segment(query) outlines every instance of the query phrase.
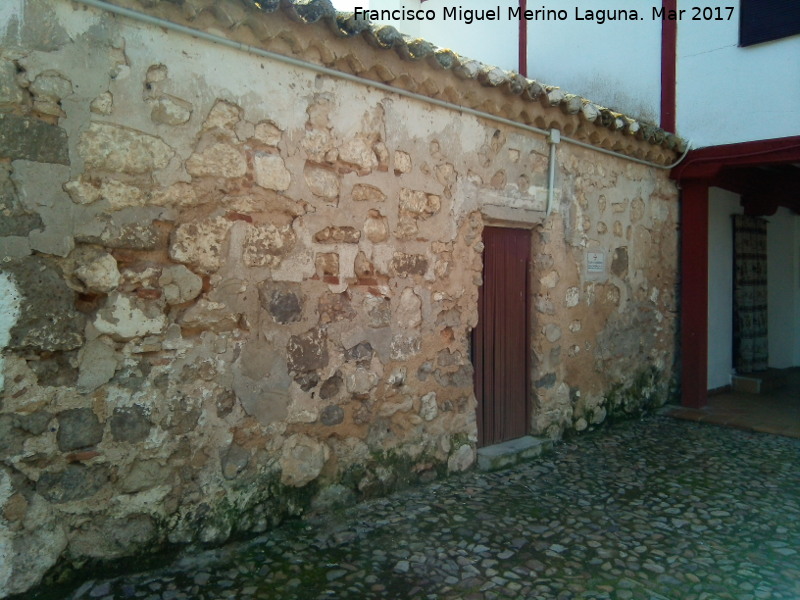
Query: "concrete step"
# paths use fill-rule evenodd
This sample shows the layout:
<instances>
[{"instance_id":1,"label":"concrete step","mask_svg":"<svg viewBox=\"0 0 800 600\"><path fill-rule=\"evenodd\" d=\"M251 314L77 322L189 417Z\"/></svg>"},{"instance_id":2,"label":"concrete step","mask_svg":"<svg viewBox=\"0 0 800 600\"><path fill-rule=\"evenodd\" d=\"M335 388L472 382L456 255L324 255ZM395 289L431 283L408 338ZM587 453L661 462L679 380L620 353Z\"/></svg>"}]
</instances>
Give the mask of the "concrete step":
<instances>
[{"instance_id":1,"label":"concrete step","mask_svg":"<svg viewBox=\"0 0 800 600\"><path fill-rule=\"evenodd\" d=\"M552 449L553 443L551 439L531 436L524 437L477 449L477 466L478 470L486 472L498 470L512 466L539 456Z\"/></svg>"}]
</instances>

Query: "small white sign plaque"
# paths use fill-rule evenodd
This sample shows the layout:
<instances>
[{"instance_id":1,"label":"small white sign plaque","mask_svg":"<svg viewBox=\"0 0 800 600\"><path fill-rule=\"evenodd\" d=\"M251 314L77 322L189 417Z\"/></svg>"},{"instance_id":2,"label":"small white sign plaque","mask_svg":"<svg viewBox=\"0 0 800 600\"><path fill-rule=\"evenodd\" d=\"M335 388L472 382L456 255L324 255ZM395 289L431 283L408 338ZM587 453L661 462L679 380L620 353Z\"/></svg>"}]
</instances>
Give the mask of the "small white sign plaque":
<instances>
[{"instance_id":1,"label":"small white sign plaque","mask_svg":"<svg viewBox=\"0 0 800 600\"><path fill-rule=\"evenodd\" d=\"M605 273L605 253L599 252L587 252L587 273Z\"/></svg>"}]
</instances>

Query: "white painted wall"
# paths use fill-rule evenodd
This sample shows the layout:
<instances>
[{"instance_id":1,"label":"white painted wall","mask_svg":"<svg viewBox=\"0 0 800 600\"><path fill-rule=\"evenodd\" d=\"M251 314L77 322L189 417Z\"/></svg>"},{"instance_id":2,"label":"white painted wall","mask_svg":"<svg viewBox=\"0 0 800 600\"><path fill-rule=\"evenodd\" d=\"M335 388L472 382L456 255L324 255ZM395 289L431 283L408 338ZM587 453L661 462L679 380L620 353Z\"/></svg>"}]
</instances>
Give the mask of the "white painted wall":
<instances>
[{"instance_id":1,"label":"white painted wall","mask_svg":"<svg viewBox=\"0 0 800 600\"><path fill-rule=\"evenodd\" d=\"M566 21L531 21L528 25L528 77L545 82L636 118L655 123L660 121L660 94L661 60L660 41L662 22L652 19L652 8L661 2L644 3L640 0L617 0L613 2L598 2L594 0L573 0L573 2L527 3L530 9L540 8L543 4L548 8L564 8L570 14ZM574 19L576 7L583 15L585 9L636 9L643 21L607 21L602 24Z\"/></svg>"},{"instance_id":2,"label":"white painted wall","mask_svg":"<svg viewBox=\"0 0 800 600\"><path fill-rule=\"evenodd\" d=\"M733 279L733 231L731 215L743 213L738 195L718 188L710 188L709 193L709 224L708 247L709 258L708 321L708 389L714 389L731 384L732 363Z\"/></svg>"},{"instance_id":3,"label":"white painted wall","mask_svg":"<svg viewBox=\"0 0 800 600\"><path fill-rule=\"evenodd\" d=\"M774 216L768 218L768 321L769 343L769 366L775 368L786 368L799 365L795 357L795 348L800 332L799 322L796 318L796 306L800 300L797 255L798 238L796 233L798 217L782 207Z\"/></svg>"},{"instance_id":4,"label":"white painted wall","mask_svg":"<svg viewBox=\"0 0 800 600\"><path fill-rule=\"evenodd\" d=\"M420 28L420 36L441 47L447 47L462 55L508 70L519 70L518 50L519 30L518 21L506 19L508 7L518 7L518 0L461 0L457 2L440 0L428 0L421 7L435 9L439 15L443 6L459 6L465 9L479 10L499 7L503 18L498 21L476 21L469 25L461 21L449 21L424 22Z\"/></svg>"},{"instance_id":5,"label":"white painted wall","mask_svg":"<svg viewBox=\"0 0 800 600\"><path fill-rule=\"evenodd\" d=\"M652 19L651 6L643 7L641 0L620 0L614 3L614 9L636 9L644 19L639 21L607 21L601 25L594 21L576 20L576 9L584 17L586 9L598 10L597 0L576 0L570 3L528 4L529 11L542 8L566 10L568 18L563 21L528 21L528 76L644 120L658 123L660 100L660 43L661 21ZM518 70L519 21L508 17L508 7L519 7L519 0L460 0L433 0L420 4L419 0L355 0L356 5L369 5L370 9L420 8L434 10L438 18L434 21L388 21L397 29L410 35L421 37L441 47L449 47L460 54L509 70ZM502 20L467 23L460 21L442 21L441 16L443 6L457 6L467 9L484 9L500 7ZM352 10L353 0L337 0L337 6Z\"/></svg>"},{"instance_id":6,"label":"white painted wall","mask_svg":"<svg viewBox=\"0 0 800 600\"><path fill-rule=\"evenodd\" d=\"M518 0L494 0L490 3L483 0L461 0L457 2L438 0L432 0L422 3L418 0L361 0L360 6L369 5L369 9L421 9L434 11L437 18L433 21L381 21L392 25L400 31L409 35L423 38L440 47L449 48L461 55L509 70L518 70L518 21L511 21L506 18L508 7L518 7ZM495 9L499 6L502 19L495 21L474 21L470 24L459 20L442 20L442 8L460 7L466 10L478 10Z\"/></svg>"},{"instance_id":7,"label":"white painted wall","mask_svg":"<svg viewBox=\"0 0 800 600\"><path fill-rule=\"evenodd\" d=\"M800 218L782 207L774 216L768 218L767 242L768 266L768 310L769 366L773 368L800 366ZM729 384L732 367L732 346L733 230L730 215L742 213L738 194L712 187L709 192L709 239L708 366L708 389L715 389Z\"/></svg>"},{"instance_id":8,"label":"white painted wall","mask_svg":"<svg viewBox=\"0 0 800 600\"><path fill-rule=\"evenodd\" d=\"M745 48L738 48L738 11L734 20L705 22L683 21L678 26L678 102L677 113L678 133L687 138L697 147L800 135L800 35Z\"/></svg>"}]
</instances>

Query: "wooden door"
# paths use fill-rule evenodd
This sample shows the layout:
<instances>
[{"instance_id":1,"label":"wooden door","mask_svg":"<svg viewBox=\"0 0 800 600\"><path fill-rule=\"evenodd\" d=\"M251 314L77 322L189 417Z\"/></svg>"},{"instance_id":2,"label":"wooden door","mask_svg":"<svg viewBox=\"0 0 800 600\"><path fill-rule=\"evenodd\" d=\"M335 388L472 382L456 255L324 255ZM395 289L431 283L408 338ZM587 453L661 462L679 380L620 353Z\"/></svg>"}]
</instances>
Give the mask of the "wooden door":
<instances>
[{"instance_id":1,"label":"wooden door","mask_svg":"<svg viewBox=\"0 0 800 600\"><path fill-rule=\"evenodd\" d=\"M480 289L478 302L479 320L473 335L473 362L475 369L475 386L478 403L478 446L486 446L526 435L529 431L530 412L529 405L529 284L528 280L531 239L529 230L494 227L486 227L483 234L484 250L483 285Z\"/></svg>"}]
</instances>

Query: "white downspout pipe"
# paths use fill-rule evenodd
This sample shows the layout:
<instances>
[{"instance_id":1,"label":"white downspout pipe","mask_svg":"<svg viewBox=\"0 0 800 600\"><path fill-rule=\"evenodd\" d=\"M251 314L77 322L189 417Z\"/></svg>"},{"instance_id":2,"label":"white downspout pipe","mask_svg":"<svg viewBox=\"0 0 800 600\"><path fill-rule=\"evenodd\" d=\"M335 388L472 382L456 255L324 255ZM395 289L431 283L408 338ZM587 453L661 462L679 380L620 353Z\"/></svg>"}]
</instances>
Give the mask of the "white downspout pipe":
<instances>
[{"instance_id":1,"label":"white downspout pipe","mask_svg":"<svg viewBox=\"0 0 800 600\"><path fill-rule=\"evenodd\" d=\"M546 217L550 216L554 204L555 186L556 160L556 146L561 142L560 130L553 128L549 130L547 140L549 147L548 177L547 190Z\"/></svg>"}]
</instances>

